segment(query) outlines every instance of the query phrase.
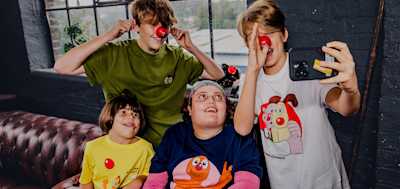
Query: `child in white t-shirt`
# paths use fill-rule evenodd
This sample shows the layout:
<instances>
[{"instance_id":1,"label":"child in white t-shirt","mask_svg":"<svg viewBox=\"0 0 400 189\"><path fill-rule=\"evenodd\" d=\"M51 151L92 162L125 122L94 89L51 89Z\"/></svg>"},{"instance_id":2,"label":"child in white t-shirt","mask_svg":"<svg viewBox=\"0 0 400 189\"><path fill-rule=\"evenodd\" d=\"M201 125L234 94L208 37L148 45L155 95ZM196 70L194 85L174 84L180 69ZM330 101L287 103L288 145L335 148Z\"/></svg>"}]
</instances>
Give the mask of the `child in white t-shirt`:
<instances>
[{"instance_id":1,"label":"child in white t-shirt","mask_svg":"<svg viewBox=\"0 0 400 189\"><path fill-rule=\"evenodd\" d=\"M288 53L283 49L288 37L288 32L285 26L285 17L273 0L257 0L238 17L238 31L245 41L249 51L249 59L246 74L240 85L240 97L234 117L235 129L240 135L246 135L250 133L253 125L254 115L258 116L261 135L268 173L272 189L299 189L350 188L341 156L341 151L336 141L334 132L329 122L325 109L326 106L343 115L349 115L358 110L360 103L360 93L358 87L354 61L346 44L341 42L329 42L326 46L322 47L322 51L336 58L337 62L328 64L321 60L322 67L338 70L338 75L332 78L323 80L303 81L294 82L289 78ZM260 38L267 38L271 40L266 43L259 43Z\"/></svg>"}]
</instances>

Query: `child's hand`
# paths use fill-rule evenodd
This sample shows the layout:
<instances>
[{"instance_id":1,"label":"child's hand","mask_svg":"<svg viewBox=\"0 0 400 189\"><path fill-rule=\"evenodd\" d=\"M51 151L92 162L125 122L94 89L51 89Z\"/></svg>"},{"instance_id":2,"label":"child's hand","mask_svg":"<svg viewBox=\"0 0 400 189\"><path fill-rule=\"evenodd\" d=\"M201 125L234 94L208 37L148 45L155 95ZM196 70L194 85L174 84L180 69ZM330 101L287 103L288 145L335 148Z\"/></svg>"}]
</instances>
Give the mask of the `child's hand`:
<instances>
[{"instance_id":1,"label":"child's hand","mask_svg":"<svg viewBox=\"0 0 400 189\"><path fill-rule=\"evenodd\" d=\"M108 32L104 35L107 37L108 41L114 40L114 39L118 38L125 33L131 31L129 30L133 30L136 26L136 24L134 20L119 20L115 26Z\"/></svg>"},{"instance_id":2,"label":"child's hand","mask_svg":"<svg viewBox=\"0 0 400 189\"><path fill-rule=\"evenodd\" d=\"M265 45L266 46L260 46L260 44L258 40L258 22L253 25L251 36L250 34L248 41L247 42L249 50L249 53L248 70L257 71L257 72L263 67L266 62L268 50L269 50L269 46Z\"/></svg>"},{"instance_id":3,"label":"child's hand","mask_svg":"<svg viewBox=\"0 0 400 189\"><path fill-rule=\"evenodd\" d=\"M190 52L194 51L193 50L193 44L190 37L189 31L185 30L182 30L178 28L174 27L172 27L171 30L171 34L176 40L178 44Z\"/></svg>"},{"instance_id":4,"label":"child's hand","mask_svg":"<svg viewBox=\"0 0 400 189\"><path fill-rule=\"evenodd\" d=\"M338 75L334 77L326 79L319 81L323 84L334 83L339 83L342 89L349 93L353 94L358 92L358 87L357 78L355 70L355 64L351 53L346 43L341 42L337 41L329 42L326 46L322 48L322 51L334 57L339 62L331 62L327 63L321 60L321 66L326 68L330 68L338 71Z\"/></svg>"}]
</instances>

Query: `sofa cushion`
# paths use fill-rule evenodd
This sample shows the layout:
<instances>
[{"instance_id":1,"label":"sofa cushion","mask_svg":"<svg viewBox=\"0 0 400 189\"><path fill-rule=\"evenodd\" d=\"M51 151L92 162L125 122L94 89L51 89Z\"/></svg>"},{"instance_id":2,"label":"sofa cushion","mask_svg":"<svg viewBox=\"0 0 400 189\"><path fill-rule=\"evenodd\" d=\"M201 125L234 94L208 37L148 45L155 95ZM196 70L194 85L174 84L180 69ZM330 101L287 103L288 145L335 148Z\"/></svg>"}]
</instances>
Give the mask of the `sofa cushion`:
<instances>
[{"instance_id":1,"label":"sofa cushion","mask_svg":"<svg viewBox=\"0 0 400 189\"><path fill-rule=\"evenodd\" d=\"M88 141L102 135L101 129L97 125L91 124L86 124L79 122L20 111L14 111L12 112L0 112L0 174L20 180L16 183L34 182L39 185L47 186L51 186L80 172L82 158L83 156L84 144Z\"/></svg>"}]
</instances>

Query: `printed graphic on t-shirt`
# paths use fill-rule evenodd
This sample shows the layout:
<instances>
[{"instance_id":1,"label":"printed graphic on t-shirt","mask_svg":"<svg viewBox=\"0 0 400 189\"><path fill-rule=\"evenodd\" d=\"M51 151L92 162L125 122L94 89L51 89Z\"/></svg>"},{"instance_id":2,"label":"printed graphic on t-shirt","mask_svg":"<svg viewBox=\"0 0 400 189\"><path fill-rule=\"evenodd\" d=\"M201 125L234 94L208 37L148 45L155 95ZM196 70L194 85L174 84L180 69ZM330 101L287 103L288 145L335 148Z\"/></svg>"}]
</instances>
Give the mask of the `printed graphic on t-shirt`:
<instances>
[{"instance_id":1,"label":"printed graphic on t-shirt","mask_svg":"<svg viewBox=\"0 0 400 189\"><path fill-rule=\"evenodd\" d=\"M227 185L232 179L232 166L227 167L227 162L225 162L221 174L215 165L205 156L200 155L192 158L189 158L181 162L174 168L173 173L173 180L170 185L171 189L178 189L199 188L216 189L220 189Z\"/></svg>"},{"instance_id":2,"label":"printed graphic on t-shirt","mask_svg":"<svg viewBox=\"0 0 400 189\"><path fill-rule=\"evenodd\" d=\"M258 116L262 137L265 137L264 140L267 144L264 144L264 152L273 157L284 157L290 154L298 154L303 153L302 131L303 127L301 123L300 119L296 112L295 108L297 107L298 103L296 95L292 94L288 94L282 101L280 96L273 96L266 102L261 105L260 112Z\"/></svg>"},{"instance_id":3,"label":"printed graphic on t-shirt","mask_svg":"<svg viewBox=\"0 0 400 189\"><path fill-rule=\"evenodd\" d=\"M139 170L138 168L134 168L134 169L127 171L125 175L124 173L124 176L109 177L107 176L103 179L102 184L102 189L116 189L122 186L123 183L121 182L127 183L135 179L138 175Z\"/></svg>"}]
</instances>

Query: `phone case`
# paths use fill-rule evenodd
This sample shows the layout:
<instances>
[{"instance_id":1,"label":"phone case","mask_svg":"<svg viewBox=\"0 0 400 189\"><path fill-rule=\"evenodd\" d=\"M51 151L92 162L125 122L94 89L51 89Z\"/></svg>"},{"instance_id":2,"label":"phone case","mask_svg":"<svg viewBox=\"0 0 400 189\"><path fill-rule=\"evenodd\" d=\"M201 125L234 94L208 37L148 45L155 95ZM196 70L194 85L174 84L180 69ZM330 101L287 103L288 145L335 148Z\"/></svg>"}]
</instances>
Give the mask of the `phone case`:
<instances>
[{"instance_id":1,"label":"phone case","mask_svg":"<svg viewBox=\"0 0 400 189\"><path fill-rule=\"evenodd\" d=\"M295 81L310 80L318 80L333 77L337 75L337 71L335 70L324 68L319 66L319 60L324 60L328 62L334 62L334 57L328 55L323 52L320 47L307 47L305 48L293 48L289 50L289 64L290 76L291 80Z\"/></svg>"}]
</instances>

